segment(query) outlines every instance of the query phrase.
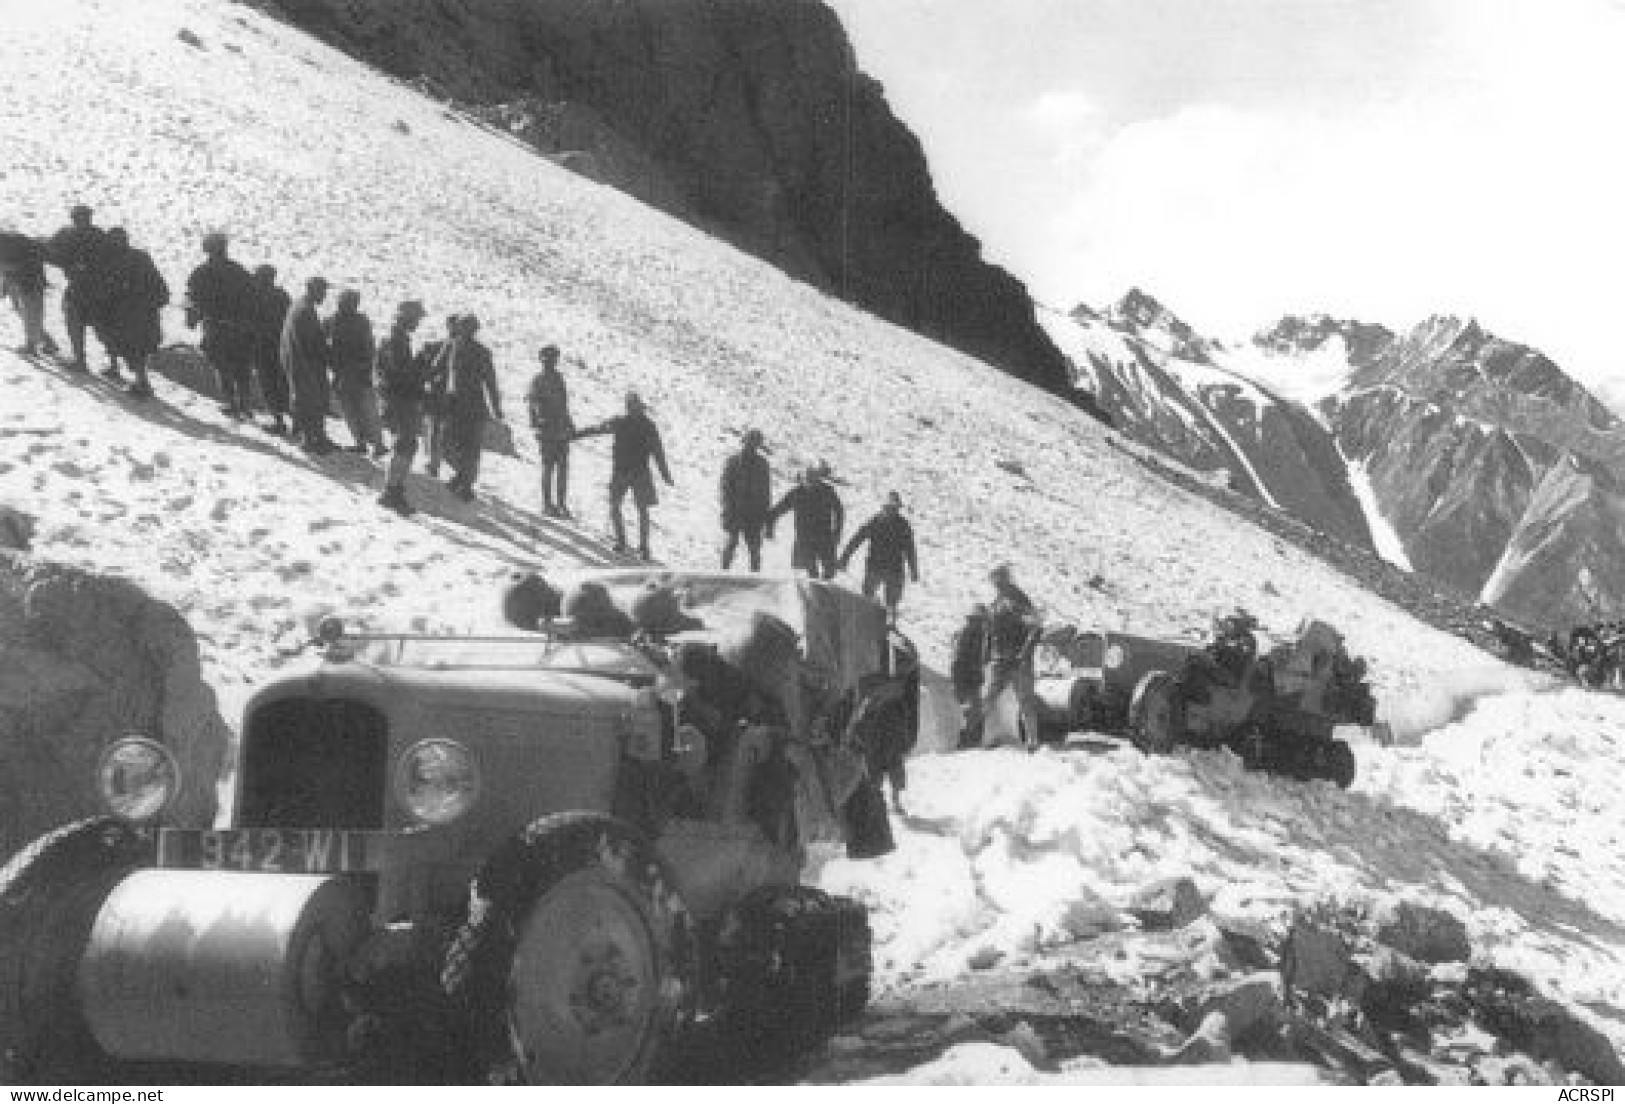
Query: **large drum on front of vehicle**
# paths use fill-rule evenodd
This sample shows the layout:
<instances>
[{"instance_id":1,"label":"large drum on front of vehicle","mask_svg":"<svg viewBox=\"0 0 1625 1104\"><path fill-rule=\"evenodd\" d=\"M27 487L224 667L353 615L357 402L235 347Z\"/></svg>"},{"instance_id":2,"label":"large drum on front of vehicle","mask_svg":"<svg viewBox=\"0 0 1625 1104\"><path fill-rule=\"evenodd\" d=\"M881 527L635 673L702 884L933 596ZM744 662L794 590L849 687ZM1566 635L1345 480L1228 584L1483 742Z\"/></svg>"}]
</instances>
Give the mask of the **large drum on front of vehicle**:
<instances>
[{"instance_id":1,"label":"large drum on front of vehicle","mask_svg":"<svg viewBox=\"0 0 1625 1104\"><path fill-rule=\"evenodd\" d=\"M125 1060L160 1060L270 1067L309 1067L342 1058L346 1023L339 992L340 969L368 932L367 896L351 878L322 876L246 874L215 871L143 869L124 877L102 904L78 969L78 991L84 1019L97 1043L110 1055Z\"/></svg>"}]
</instances>

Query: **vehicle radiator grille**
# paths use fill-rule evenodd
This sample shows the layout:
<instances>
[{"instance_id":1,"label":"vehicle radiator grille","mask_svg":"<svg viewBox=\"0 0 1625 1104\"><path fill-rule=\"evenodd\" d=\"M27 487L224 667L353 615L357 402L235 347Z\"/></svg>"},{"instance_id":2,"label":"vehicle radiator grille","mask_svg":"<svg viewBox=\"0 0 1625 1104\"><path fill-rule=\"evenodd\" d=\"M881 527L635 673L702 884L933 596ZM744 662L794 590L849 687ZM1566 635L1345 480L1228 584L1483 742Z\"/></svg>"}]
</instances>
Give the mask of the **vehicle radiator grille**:
<instances>
[{"instance_id":1,"label":"vehicle radiator grille","mask_svg":"<svg viewBox=\"0 0 1625 1104\"><path fill-rule=\"evenodd\" d=\"M244 827L382 828L387 781L388 727L383 714L368 705L343 699L314 700L296 699L270 702L253 713L245 729L238 823Z\"/></svg>"}]
</instances>

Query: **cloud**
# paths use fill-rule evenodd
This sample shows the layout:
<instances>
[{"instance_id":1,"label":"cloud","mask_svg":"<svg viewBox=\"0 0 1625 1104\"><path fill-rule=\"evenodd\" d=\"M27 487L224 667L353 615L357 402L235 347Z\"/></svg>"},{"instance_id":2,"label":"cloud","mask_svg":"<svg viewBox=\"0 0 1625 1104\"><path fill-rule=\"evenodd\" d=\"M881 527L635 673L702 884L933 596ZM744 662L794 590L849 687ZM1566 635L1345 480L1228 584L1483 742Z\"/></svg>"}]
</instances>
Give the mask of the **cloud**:
<instances>
[{"instance_id":1,"label":"cloud","mask_svg":"<svg viewBox=\"0 0 1625 1104\"><path fill-rule=\"evenodd\" d=\"M1039 96L1027 105L1020 116L1039 152L1055 170L1068 174L1080 172L1099 154L1111 137L1106 113L1095 98L1078 91L1050 91Z\"/></svg>"},{"instance_id":2,"label":"cloud","mask_svg":"<svg viewBox=\"0 0 1625 1104\"><path fill-rule=\"evenodd\" d=\"M1325 309L1403 325L1435 312L1475 314L1504 336L1537 345L1579 376L1598 381L1621 375L1616 318L1625 259L1625 152L1619 140L1625 94L1625 31L1618 16L1591 3L1558 1L1549 7L1485 3L1486 14L1460 23L1454 50L1407 94L1337 112L1200 103L1116 131L1090 160L1078 189L1048 220L1050 248L1031 273L1040 295L1067 306L1081 296L1100 301L1140 283L1199 325L1235 334L1249 331L1288 310Z\"/></svg>"}]
</instances>

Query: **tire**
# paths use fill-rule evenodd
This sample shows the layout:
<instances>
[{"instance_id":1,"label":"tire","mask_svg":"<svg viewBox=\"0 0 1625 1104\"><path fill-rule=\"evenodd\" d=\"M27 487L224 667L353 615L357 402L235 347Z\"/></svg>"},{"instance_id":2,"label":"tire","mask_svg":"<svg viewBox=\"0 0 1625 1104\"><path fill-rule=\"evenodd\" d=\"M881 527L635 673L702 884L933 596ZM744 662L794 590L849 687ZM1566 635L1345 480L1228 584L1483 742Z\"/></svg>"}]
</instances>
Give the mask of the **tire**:
<instances>
[{"instance_id":1,"label":"tire","mask_svg":"<svg viewBox=\"0 0 1625 1104\"><path fill-rule=\"evenodd\" d=\"M865 908L857 902L803 886L772 886L756 889L737 905L723 924L720 952L723 1016L738 1049L781 1061L807 1053L823 1045L840 1025L858 1017L868 1003L872 970L871 935Z\"/></svg>"},{"instance_id":2,"label":"tire","mask_svg":"<svg viewBox=\"0 0 1625 1104\"><path fill-rule=\"evenodd\" d=\"M541 819L493 853L473 882L470 917L449 948L441 980L448 997L467 1019L471 1057L487 1082L497 1084L636 1084L664 1066L696 990L694 946L687 911L651 844L628 823L597 813L568 813Z\"/></svg>"},{"instance_id":3,"label":"tire","mask_svg":"<svg viewBox=\"0 0 1625 1104\"><path fill-rule=\"evenodd\" d=\"M76 971L99 909L114 886L132 870L156 860L152 839L112 817L97 817L63 826L35 841L0 868L0 1079L10 1082L86 1074L104 1068L108 1060L90 1034L79 1008L76 990Z\"/></svg>"},{"instance_id":4,"label":"tire","mask_svg":"<svg viewBox=\"0 0 1625 1104\"><path fill-rule=\"evenodd\" d=\"M1142 677L1134 689L1129 712L1131 738L1140 749L1151 754L1167 754L1184 741L1184 708L1177 681L1171 673L1164 671L1153 671Z\"/></svg>"}]
</instances>

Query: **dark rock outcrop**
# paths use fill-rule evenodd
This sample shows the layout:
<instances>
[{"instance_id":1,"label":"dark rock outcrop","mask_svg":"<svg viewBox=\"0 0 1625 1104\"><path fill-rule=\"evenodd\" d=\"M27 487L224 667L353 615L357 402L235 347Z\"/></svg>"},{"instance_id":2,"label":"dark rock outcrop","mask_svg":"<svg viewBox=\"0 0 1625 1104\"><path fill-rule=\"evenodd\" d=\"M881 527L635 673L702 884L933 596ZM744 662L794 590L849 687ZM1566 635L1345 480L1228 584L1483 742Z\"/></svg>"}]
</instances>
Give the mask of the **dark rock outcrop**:
<instances>
[{"instance_id":1,"label":"dark rock outcrop","mask_svg":"<svg viewBox=\"0 0 1625 1104\"><path fill-rule=\"evenodd\" d=\"M979 243L938 202L922 149L910 130L892 114L879 84L857 70L853 51L835 13L816 0L260 0L259 5L366 62L436 93L471 105L589 175L614 184L884 318L994 363L1022 379L1063 394L1069 391L1065 361L1037 324L1025 287L1010 274L981 260Z\"/></svg>"},{"instance_id":2,"label":"dark rock outcrop","mask_svg":"<svg viewBox=\"0 0 1625 1104\"><path fill-rule=\"evenodd\" d=\"M225 764L231 735L217 712L213 692L202 682L196 638L180 614L124 580L97 576L16 553L0 552L0 809L0 856L9 855L32 839L64 823L103 811L95 790L96 763L108 741L132 732L159 738L175 754L182 772L182 791L167 817L173 824L210 826L216 810L215 788Z\"/></svg>"}]
</instances>

